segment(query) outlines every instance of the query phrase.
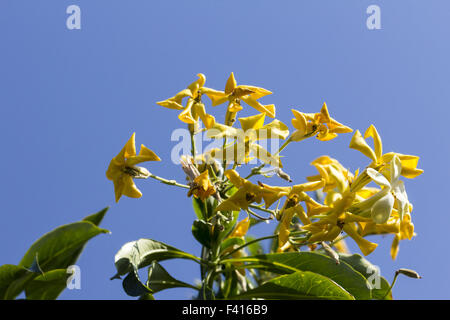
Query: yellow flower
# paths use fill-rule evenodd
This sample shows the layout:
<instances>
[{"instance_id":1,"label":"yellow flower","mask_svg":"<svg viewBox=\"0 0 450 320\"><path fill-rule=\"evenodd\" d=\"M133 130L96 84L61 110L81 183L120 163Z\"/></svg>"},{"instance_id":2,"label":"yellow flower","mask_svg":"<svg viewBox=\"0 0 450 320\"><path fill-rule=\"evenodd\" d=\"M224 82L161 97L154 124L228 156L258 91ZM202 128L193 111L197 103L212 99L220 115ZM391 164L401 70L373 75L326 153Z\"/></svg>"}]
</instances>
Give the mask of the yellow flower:
<instances>
[{"instance_id":1,"label":"yellow flower","mask_svg":"<svg viewBox=\"0 0 450 320\"><path fill-rule=\"evenodd\" d=\"M275 202L284 196L288 197L287 198L280 212L282 214L285 209L292 207L304 200L307 205L313 206L316 202L309 197L305 192L318 190L324 186L324 180L308 182L302 184L298 184L293 186L272 186L259 182L259 184L263 189L263 197L267 208Z\"/></svg>"},{"instance_id":2,"label":"yellow flower","mask_svg":"<svg viewBox=\"0 0 450 320\"><path fill-rule=\"evenodd\" d=\"M423 173L423 170L417 168L419 157L411 155L406 155L392 152L383 154L382 145L382 141L374 125L371 125L366 131L364 137L361 134L358 129L354 134L350 143L350 148L360 151L362 153L372 160L372 163L368 166L381 172L391 161L396 155L400 159L402 168L401 171L401 175L407 178L414 178ZM367 143L365 139L370 137L372 137L374 141L374 150ZM363 179L363 175L360 179ZM370 179L366 182L370 181Z\"/></svg>"},{"instance_id":3,"label":"yellow flower","mask_svg":"<svg viewBox=\"0 0 450 320\"><path fill-rule=\"evenodd\" d=\"M277 167L282 167L279 156L273 156L266 150L256 142L260 140L273 139L285 139L289 134L288 127L279 120L273 120L271 123L264 125L265 113L260 114L244 118L239 118L241 125L241 129L234 128L229 126L216 123L213 127L208 130L207 135L209 138L220 139L224 137L232 138L236 139L235 143L227 146L214 152L214 157L229 162L233 161L239 164L246 163L252 159L250 154L267 164Z\"/></svg>"},{"instance_id":4,"label":"yellow flower","mask_svg":"<svg viewBox=\"0 0 450 320\"><path fill-rule=\"evenodd\" d=\"M241 100L262 113L264 113L273 118L275 117L275 107L273 104L269 105L263 105L256 100L271 93L273 93L265 89L259 87L244 85L237 85L233 72L232 72L226 83L225 91L219 91L204 87L202 89L202 93L206 94L212 101L212 105L215 106L222 104L228 101L229 102L228 111L234 113L235 113L243 109L241 105Z\"/></svg>"},{"instance_id":5,"label":"yellow flower","mask_svg":"<svg viewBox=\"0 0 450 320\"><path fill-rule=\"evenodd\" d=\"M285 209L281 218L278 236L278 245L277 252L283 252L290 248L292 244L289 242L290 230L290 226L292 222L293 217L298 213L302 214L302 211L304 215L303 208L299 205L286 209Z\"/></svg>"},{"instance_id":6,"label":"yellow flower","mask_svg":"<svg viewBox=\"0 0 450 320\"><path fill-rule=\"evenodd\" d=\"M388 234L394 234L394 238L391 247L390 253L393 260L395 260L398 254L399 248L399 242L406 239L411 240L414 235L414 225L411 220L411 216L409 212L405 214L401 221L398 212L394 208L392 215L386 223L382 224L377 224L372 221L365 223L361 223L361 235L363 236L375 234L379 234L383 235Z\"/></svg>"},{"instance_id":7,"label":"yellow flower","mask_svg":"<svg viewBox=\"0 0 450 320\"><path fill-rule=\"evenodd\" d=\"M188 124L192 124L196 123L200 117L206 128L210 128L215 122L215 118L213 116L206 113L204 104L200 100L202 91L202 87L205 85L206 78L203 74L199 73L198 75L199 79L190 84L187 89L182 90L173 97L165 100L157 102L157 104L170 109L183 110L179 115L179 119L183 122ZM184 97L189 97L189 98L185 107L181 104Z\"/></svg>"},{"instance_id":8,"label":"yellow flower","mask_svg":"<svg viewBox=\"0 0 450 320\"><path fill-rule=\"evenodd\" d=\"M216 190L209 179L208 170L205 170L205 171L195 178L192 185L189 194L188 192L189 197L192 193L196 198L201 198L199 199L204 200L206 199L210 196L216 193Z\"/></svg>"},{"instance_id":9,"label":"yellow flower","mask_svg":"<svg viewBox=\"0 0 450 320\"><path fill-rule=\"evenodd\" d=\"M136 164L147 161L160 161L160 158L152 151L143 145L141 147L139 154L136 156L135 137L135 133L133 133L131 137L117 156L112 159L106 172L107 179L114 181L115 199L117 203L122 195L134 198L139 198L143 195L137 188L134 183L133 178L147 178L150 174L146 168L136 166Z\"/></svg>"},{"instance_id":10,"label":"yellow flower","mask_svg":"<svg viewBox=\"0 0 450 320\"><path fill-rule=\"evenodd\" d=\"M234 229L228 237L229 238L237 237L238 238L244 238L244 237L247 233L250 226L250 220L248 216L246 218L237 223Z\"/></svg>"},{"instance_id":11,"label":"yellow flower","mask_svg":"<svg viewBox=\"0 0 450 320\"><path fill-rule=\"evenodd\" d=\"M334 202L331 212L317 221L303 227L303 229L310 231L312 234L308 241L310 242L331 241L335 240L342 230L355 241L364 255L370 254L378 245L365 239L357 232L355 223L363 223L372 222L371 218L363 217L352 214L347 211L350 206L353 202L355 197L355 194L348 191L343 194L341 198Z\"/></svg>"},{"instance_id":12,"label":"yellow flower","mask_svg":"<svg viewBox=\"0 0 450 320\"><path fill-rule=\"evenodd\" d=\"M338 133L345 133L352 132L353 130L330 117L326 103L324 103L320 112L321 113L303 113L296 110L292 109L295 118L291 120L296 131L292 135L290 139L293 141L299 141L311 136L316 135L316 138L322 141L326 141L336 138Z\"/></svg>"},{"instance_id":13,"label":"yellow flower","mask_svg":"<svg viewBox=\"0 0 450 320\"><path fill-rule=\"evenodd\" d=\"M255 202L257 203L261 203L263 199L266 201L266 208L270 206L273 202L277 200L278 195L275 191L266 189L262 186L256 185L245 179L239 176L239 175L236 171L231 169L232 170L226 170L224 174L237 189L238 189L232 196L221 203L219 205L216 209L218 211L236 211L242 209L247 210L249 205Z\"/></svg>"},{"instance_id":14,"label":"yellow flower","mask_svg":"<svg viewBox=\"0 0 450 320\"><path fill-rule=\"evenodd\" d=\"M387 222L395 205L401 221L404 215L409 212L409 203L408 198L403 181L398 180L402 171L402 165L400 159L396 154L389 163L389 167L386 166L384 171L390 173L389 180L381 173L372 168L368 168L364 171L366 175L382 188L381 190L367 199L356 204L350 209L352 212L364 216L370 214L374 222L381 224Z\"/></svg>"},{"instance_id":15,"label":"yellow flower","mask_svg":"<svg viewBox=\"0 0 450 320\"><path fill-rule=\"evenodd\" d=\"M399 250L399 244L400 240L404 240L407 239L411 240L414 235L414 225L411 221L411 217L410 214L406 214L400 224L399 232L395 234L395 236L392 243L390 252L391 256L392 259L395 260L398 254Z\"/></svg>"},{"instance_id":16,"label":"yellow flower","mask_svg":"<svg viewBox=\"0 0 450 320\"><path fill-rule=\"evenodd\" d=\"M312 161L311 165L315 166L318 171L319 171L319 175L307 177L308 181L318 181L322 179L325 180L324 192L327 192L336 188L342 193L348 189L349 185L353 179L353 174L349 172L349 170L344 168L336 159L331 158L328 156L322 156Z\"/></svg>"}]
</instances>

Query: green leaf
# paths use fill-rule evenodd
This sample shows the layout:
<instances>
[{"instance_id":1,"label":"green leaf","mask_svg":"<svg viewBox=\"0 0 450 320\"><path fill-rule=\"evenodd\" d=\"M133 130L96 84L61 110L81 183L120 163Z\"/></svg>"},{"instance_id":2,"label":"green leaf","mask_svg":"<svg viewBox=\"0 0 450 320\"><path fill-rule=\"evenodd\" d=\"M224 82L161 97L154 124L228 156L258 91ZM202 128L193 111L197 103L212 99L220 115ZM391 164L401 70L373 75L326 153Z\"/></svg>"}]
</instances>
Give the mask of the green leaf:
<instances>
[{"instance_id":1,"label":"green leaf","mask_svg":"<svg viewBox=\"0 0 450 320\"><path fill-rule=\"evenodd\" d=\"M198 198L194 197L192 197L193 207L195 213L198 219L202 220L206 220L206 215L207 211L206 209L206 205L204 201Z\"/></svg>"},{"instance_id":2,"label":"green leaf","mask_svg":"<svg viewBox=\"0 0 450 320\"><path fill-rule=\"evenodd\" d=\"M58 296L60 292L56 292L55 286L50 286L51 291L47 293L41 292L42 290L35 285L30 284L35 280L41 283L44 281L40 276L44 271L44 275L51 276L55 274L49 274L52 270L59 269L65 270L69 266L74 264L81 253L86 243L92 238L102 233L110 232L97 226L102 220L108 209L106 208L85 218L81 221L61 226L45 234L35 242L27 251L17 267L24 269L28 269L32 272L26 272L11 280L7 286L0 286L0 298L9 299L13 299L26 288L27 296L37 297L43 295L47 297ZM65 287L60 287L62 291ZM27 285L31 285L30 289ZM34 290L38 290L35 294ZM21 274L18 271L17 275Z\"/></svg>"},{"instance_id":3,"label":"green leaf","mask_svg":"<svg viewBox=\"0 0 450 320\"><path fill-rule=\"evenodd\" d=\"M81 220L84 221L88 221L92 223L97 226L99 226L104 217L106 213L109 209L109 207L105 207L105 208L94 214L88 216Z\"/></svg>"},{"instance_id":4,"label":"green leaf","mask_svg":"<svg viewBox=\"0 0 450 320\"><path fill-rule=\"evenodd\" d=\"M44 272L49 270L58 269L64 269L73 264L78 257L79 251L90 239L102 233L108 233L109 231L98 227L92 223L87 221L82 221L61 226L46 234L36 241L30 248L20 262L19 266L30 268L37 254L39 258L39 265Z\"/></svg>"},{"instance_id":5,"label":"green leaf","mask_svg":"<svg viewBox=\"0 0 450 320\"><path fill-rule=\"evenodd\" d=\"M228 248L235 246L241 246L245 244L245 240L241 238L237 237L231 237L233 238L228 238L223 241L220 246L221 248L220 252L221 251L222 252Z\"/></svg>"},{"instance_id":6,"label":"green leaf","mask_svg":"<svg viewBox=\"0 0 450 320\"><path fill-rule=\"evenodd\" d=\"M28 283L40 274L33 272L30 271L21 277L11 282L6 291L3 298L6 300L11 300L16 298L25 288Z\"/></svg>"},{"instance_id":7,"label":"green leaf","mask_svg":"<svg viewBox=\"0 0 450 320\"><path fill-rule=\"evenodd\" d=\"M291 274L280 276L269 281L254 289L249 290L236 296L228 298L231 299L247 299L254 298L277 299L321 299L344 300L353 300L354 297L334 282L328 278L319 274L307 271L298 271Z\"/></svg>"},{"instance_id":8,"label":"green leaf","mask_svg":"<svg viewBox=\"0 0 450 320\"><path fill-rule=\"evenodd\" d=\"M358 254L351 254L339 253L340 260L350 265L357 271L360 273L371 283L370 279L374 279L374 277L377 267L372 264L367 260ZM379 281L379 288L372 288L372 299L383 299L386 295L389 290L390 284L385 278L380 276ZM392 294L390 293L385 299L392 300Z\"/></svg>"},{"instance_id":9,"label":"green leaf","mask_svg":"<svg viewBox=\"0 0 450 320\"><path fill-rule=\"evenodd\" d=\"M261 245L261 242L255 242L247 246L248 252L249 250L250 255L260 255L264 253L264 251ZM255 237L249 235L245 237L246 242L250 242L256 239Z\"/></svg>"},{"instance_id":10,"label":"green leaf","mask_svg":"<svg viewBox=\"0 0 450 320\"><path fill-rule=\"evenodd\" d=\"M154 261L149 268L148 273L148 278L147 285L152 291L154 293L170 288L183 287L191 288L197 290L199 289L191 285L178 280L172 277L161 265Z\"/></svg>"},{"instance_id":11,"label":"green leaf","mask_svg":"<svg viewBox=\"0 0 450 320\"><path fill-rule=\"evenodd\" d=\"M193 222L192 229L192 233L197 241L204 246L208 248L211 248L211 238L212 224L204 221L202 220L196 220Z\"/></svg>"},{"instance_id":12,"label":"green leaf","mask_svg":"<svg viewBox=\"0 0 450 320\"><path fill-rule=\"evenodd\" d=\"M200 258L158 241L149 239L139 239L139 240L126 243L117 253L115 256L115 265L118 273L112 278L120 278L120 276L129 273L135 267L138 269L148 266L154 261L161 261L169 259L178 258L194 260L194 261L199 262Z\"/></svg>"},{"instance_id":13,"label":"green leaf","mask_svg":"<svg viewBox=\"0 0 450 320\"><path fill-rule=\"evenodd\" d=\"M28 250L18 265L28 269L36 269L37 266L45 272L57 269L65 269L69 266L75 263L86 243L92 238L102 233L108 233L109 231L98 227L90 221L81 221L61 226L45 234L35 242ZM30 272L11 282L4 296L5 299L13 299L22 292L30 281L37 277L41 273ZM92 215L86 218L96 219L99 223L99 217L104 215L106 211L102 210L99 215ZM38 257L39 266L36 259ZM31 294L31 289L27 291Z\"/></svg>"},{"instance_id":14,"label":"green leaf","mask_svg":"<svg viewBox=\"0 0 450 320\"><path fill-rule=\"evenodd\" d=\"M32 300L53 300L57 298L60 294L67 286L67 280L69 276L66 269L56 269L41 275L37 276L31 281L27 285L25 289L26 298Z\"/></svg>"},{"instance_id":15,"label":"green leaf","mask_svg":"<svg viewBox=\"0 0 450 320\"><path fill-rule=\"evenodd\" d=\"M133 271L129 272L127 276L124 279L122 283L123 288L126 293L130 296L136 297L150 294L153 292L148 287L141 282L138 274L137 269L133 269Z\"/></svg>"},{"instance_id":16,"label":"green leaf","mask_svg":"<svg viewBox=\"0 0 450 320\"><path fill-rule=\"evenodd\" d=\"M213 216L215 212L214 212L218 204L218 203L217 199L212 196L210 196L205 200L206 206L206 214L207 212L206 220L208 220Z\"/></svg>"},{"instance_id":17,"label":"green leaf","mask_svg":"<svg viewBox=\"0 0 450 320\"><path fill-rule=\"evenodd\" d=\"M5 293L7 292L8 288L12 282L21 278L26 274L30 272L24 268L19 266L8 264L0 266L0 300L4 299L5 297Z\"/></svg>"},{"instance_id":18,"label":"green leaf","mask_svg":"<svg viewBox=\"0 0 450 320\"><path fill-rule=\"evenodd\" d=\"M230 220L228 221L223 222L223 225L224 229L220 234L220 235L217 240L218 244L219 243L224 239L231 233L235 226L237 222L240 211L234 211L226 213L230 216Z\"/></svg>"},{"instance_id":19,"label":"green leaf","mask_svg":"<svg viewBox=\"0 0 450 320\"><path fill-rule=\"evenodd\" d=\"M142 295L141 295L138 300L155 300L155 299L151 293L146 293Z\"/></svg>"},{"instance_id":20,"label":"green leaf","mask_svg":"<svg viewBox=\"0 0 450 320\"><path fill-rule=\"evenodd\" d=\"M264 269L276 273L292 273L298 271L312 272L326 277L338 284L351 294L357 299L371 299L371 292L368 286L365 277L346 263L342 262L338 265L329 257L319 253L311 252L288 252L286 253L277 253L239 258L239 261L246 261L250 262L250 267Z\"/></svg>"}]
</instances>

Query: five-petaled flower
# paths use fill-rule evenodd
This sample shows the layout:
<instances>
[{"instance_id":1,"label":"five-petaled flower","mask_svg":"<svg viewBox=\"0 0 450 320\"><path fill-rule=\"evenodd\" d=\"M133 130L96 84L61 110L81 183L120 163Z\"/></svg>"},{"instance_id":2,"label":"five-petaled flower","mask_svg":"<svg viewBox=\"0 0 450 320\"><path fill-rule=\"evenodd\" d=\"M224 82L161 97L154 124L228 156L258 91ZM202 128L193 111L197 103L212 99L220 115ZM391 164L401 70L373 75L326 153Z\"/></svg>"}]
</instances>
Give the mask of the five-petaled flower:
<instances>
[{"instance_id":1,"label":"five-petaled flower","mask_svg":"<svg viewBox=\"0 0 450 320\"><path fill-rule=\"evenodd\" d=\"M237 85L233 72L232 72L226 83L225 89L224 91L220 91L209 88L203 87L202 91L211 99L213 107L224 103L228 101L228 111L231 113L236 113L242 109L241 100L243 101L260 112L267 114L270 118L275 118L275 106L272 104L268 105L264 105L257 101L260 98L273 93L268 90L259 87L246 85Z\"/></svg>"},{"instance_id":2,"label":"five-petaled flower","mask_svg":"<svg viewBox=\"0 0 450 320\"><path fill-rule=\"evenodd\" d=\"M131 137L117 156L112 159L106 172L106 177L114 182L115 200L117 203L123 194L124 195L133 198L140 198L142 194L135 184L132 178L143 179L148 178L150 174L146 168L135 166L138 164L147 161L161 161L159 157L152 151L143 145L141 147L139 154L136 154L135 139L135 133L133 133Z\"/></svg>"},{"instance_id":3,"label":"five-petaled flower","mask_svg":"<svg viewBox=\"0 0 450 320\"><path fill-rule=\"evenodd\" d=\"M201 101L202 89L206 81L206 77L200 73L197 75L199 79L190 84L187 88L181 91L171 98L157 102L157 104L170 109L183 110L178 116L181 121L188 124L192 124L196 123L200 117L206 128L210 128L215 123L215 119L213 116L206 113L204 104ZM189 97L186 106L181 105L184 97Z\"/></svg>"},{"instance_id":4,"label":"five-petaled flower","mask_svg":"<svg viewBox=\"0 0 450 320\"><path fill-rule=\"evenodd\" d=\"M235 138L235 143L229 145L222 149L216 150L213 157L229 162L233 161L239 164L250 162L252 155L267 164L277 167L282 167L279 156L272 155L264 148L255 142L260 140L273 139L285 139L289 134L289 129L285 124L278 120L273 120L271 123L264 125L265 114L261 113L253 116L243 118L239 118L241 125L241 129L237 129L233 127L216 123L207 133L209 138L219 139L224 137Z\"/></svg>"},{"instance_id":5,"label":"five-petaled flower","mask_svg":"<svg viewBox=\"0 0 450 320\"><path fill-rule=\"evenodd\" d=\"M320 112L318 113L303 113L296 110L292 109L295 118L292 119L292 124L296 130L292 135L290 139L293 141L299 141L312 136L316 135L316 138L322 141L326 141L336 138L338 133L345 133L352 132L353 130L330 117L326 103L324 103Z\"/></svg>"}]
</instances>

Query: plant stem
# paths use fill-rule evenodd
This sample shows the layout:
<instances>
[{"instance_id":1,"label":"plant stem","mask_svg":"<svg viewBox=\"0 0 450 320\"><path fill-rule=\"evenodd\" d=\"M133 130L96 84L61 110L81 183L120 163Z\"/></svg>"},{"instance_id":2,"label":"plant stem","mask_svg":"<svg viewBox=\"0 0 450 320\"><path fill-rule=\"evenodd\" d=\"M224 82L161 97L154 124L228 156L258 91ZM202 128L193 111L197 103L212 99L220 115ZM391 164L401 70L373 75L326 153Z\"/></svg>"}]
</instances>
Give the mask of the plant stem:
<instances>
[{"instance_id":1,"label":"plant stem","mask_svg":"<svg viewBox=\"0 0 450 320\"><path fill-rule=\"evenodd\" d=\"M196 149L195 142L195 138L196 124L188 124L188 128L190 133L191 141L191 152L192 156L194 159L195 161Z\"/></svg>"},{"instance_id":2,"label":"plant stem","mask_svg":"<svg viewBox=\"0 0 450 320\"><path fill-rule=\"evenodd\" d=\"M256 242L258 242L264 240L271 239L279 236L277 234L273 235L267 236L250 241L242 245L228 253L221 258L225 258L229 256L247 246Z\"/></svg>"},{"instance_id":3,"label":"plant stem","mask_svg":"<svg viewBox=\"0 0 450 320\"><path fill-rule=\"evenodd\" d=\"M283 144L279 149L273 156L275 156L279 154L291 141L292 143L291 137L289 137Z\"/></svg>"},{"instance_id":4,"label":"plant stem","mask_svg":"<svg viewBox=\"0 0 450 320\"><path fill-rule=\"evenodd\" d=\"M271 220L275 217L274 216L271 212L271 215L267 218L261 216L257 214L249 209L245 210L250 214L258 218L258 219L266 221Z\"/></svg>"},{"instance_id":5,"label":"plant stem","mask_svg":"<svg viewBox=\"0 0 450 320\"><path fill-rule=\"evenodd\" d=\"M251 177L260 173L260 171L266 164L264 163L259 166L252 169L250 174L246 177L244 178L247 180Z\"/></svg>"},{"instance_id":6,"label":"plant stem","mask_svg":"<svg viewBox=\"0 0 450 320\"><path fill-rule=\"evenodd\" d=\"M273 215L275 215L275 212L273 210L267 209L264 208L256 205L251 204L247 207L259 210L264 212L271 213Z\"/></svg>"},{"instance_id":7,"label":"plant stem","mask_svg":"<svg viewBox=\"0 0 450 320\"><path fill-rule=\"evenodd\" d=\"M171 185L187 189L189 189L191 188L187 185L181 184L174 180L171 180L165 179L161 177L155 175L151 173L150 173L149 177L159 181L162 183L169 185Z\"/></svg>"},{"instance_id":8,"label":"plant stem","mask_svg":"<svg viewBox=\"0 0 450 320\"><path fill-rule=\"evenodd\" d=\"M382 300L383 300L390 294L395 283L399 274L401 274L397 271L396 270L394 278L389 288L389 289L385 295Z\"/></svg>"}]
</instances>

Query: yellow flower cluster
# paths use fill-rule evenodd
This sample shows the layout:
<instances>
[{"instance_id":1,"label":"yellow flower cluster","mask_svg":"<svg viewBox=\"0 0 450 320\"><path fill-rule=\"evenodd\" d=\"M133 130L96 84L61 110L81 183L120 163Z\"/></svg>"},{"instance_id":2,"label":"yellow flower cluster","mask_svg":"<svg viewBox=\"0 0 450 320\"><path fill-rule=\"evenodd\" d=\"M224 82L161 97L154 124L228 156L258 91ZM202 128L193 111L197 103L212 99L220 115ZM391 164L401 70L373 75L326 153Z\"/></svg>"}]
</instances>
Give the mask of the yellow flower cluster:
<instances>
[{"instance_id":1,"label":"yellow flower cluster","mask_svg":"<svg viewBox=\"0 0 450 320\"><path fill-rule=\"evenodd\" d=\"M264 105L258 100L272 93L264 88L247 85L238 85L232 72L222 91L205 87L206 77L198 73L198 79L169 99L157 102L160 106L181 111L177 117L189 127L192 137L199 132L199 121L203 122L208 138L223 140L223 147L210 150L202 154L197 154L193 145L191 157L181 160L189 182L187 186L160 178L162 182L189 188L188 196L193 195L203 201L213 196L217 203L214 212L224 214L228 212L244 210L250 215L254 209L269 212L280 221L277 228L278 235L277 252L292 251L308 248L313 251L316 243L329 242L338 250L345 247L344 237L351 237L364 255L369 255L378 245L368 240L366 236L376 234L394 234L391 252L392 259L396 259L400 240L411 239L414 235L414 226L411 219L412 206L408 199L405 187L401 177L414 178L424 172L417 167L419 157L392 152L383 153L381 138L372 124L363 135L356 129L350 142L350 148L357 150L371 160L365 169L353 173L336 160L328 156L321 156L310 163L319 171L317 175L307 177L305 182L288 186L273 186L259 182L251 182L250 178L259 175L265 175L260 169L270 164L272 172L285 179L281 173L280 152L289 144L313 137L321 141L329 141L341 134L353 132L351 128L332 118L325 103L319 113L306 113L293 109L292 124L294 128L291 134L287 125L277 119L265 124L266 116L274 119L276 112L274 104ZM142 195L134 184L133 178L156 178L145 169L136 166L139 162L160 160L152 151L142 145L140 153L136 155L133 135L123 149L111 162L106 175L113 182L117 201L123 195L136 198ZM223 123L218 122L214 116L208 113L204 103L204 96L209 98L213 107L228 103ZM247 177L241 177L237 170L256 157L263 163L258 167L253 168ZM270 139L283 140L282 146L272 155L259 142ZM237 114L243 109L244 103L259 111L253 116L237 118L241 127L235 127ZM233 231L234 236L243 238L249 227L249 221L247 217ZM373 149L366 141L373 138ZM314 198L311 192L323 196ZM269 209L277 202L277 209ZM205 162L200 165L198 158Z\"/></svg>"}]
</instances>

